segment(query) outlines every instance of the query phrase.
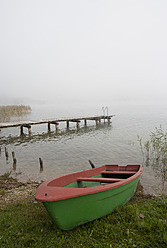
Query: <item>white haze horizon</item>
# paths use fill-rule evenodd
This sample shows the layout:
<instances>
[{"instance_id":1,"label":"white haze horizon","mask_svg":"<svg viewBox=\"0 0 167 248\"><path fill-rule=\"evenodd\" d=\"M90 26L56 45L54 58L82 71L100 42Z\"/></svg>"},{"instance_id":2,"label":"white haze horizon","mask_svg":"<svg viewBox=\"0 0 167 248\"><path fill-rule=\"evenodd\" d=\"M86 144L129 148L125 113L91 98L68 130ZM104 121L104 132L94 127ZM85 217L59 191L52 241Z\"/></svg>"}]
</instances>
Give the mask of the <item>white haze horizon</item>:
<instances>
[{"instance_id":1,"label":"white haze horizon","mask_svg":"<svg viewBox=\"0 0 167 248\"><path fill-rule=\"evenodd\" d=\"M116 1L112 0L86 0L82 1L72 0L47 0L31 0L27 1L17 0L0 0L0 31L1 35L0 44L0 104L44 104L71 105L92 105L106 106L113 103L144 104L167 104L166 94L167 90L167 34L166 30L167 24L167 2L163 0L156 1L152 0L120 0Z\"/></svg>"}]
</instances>

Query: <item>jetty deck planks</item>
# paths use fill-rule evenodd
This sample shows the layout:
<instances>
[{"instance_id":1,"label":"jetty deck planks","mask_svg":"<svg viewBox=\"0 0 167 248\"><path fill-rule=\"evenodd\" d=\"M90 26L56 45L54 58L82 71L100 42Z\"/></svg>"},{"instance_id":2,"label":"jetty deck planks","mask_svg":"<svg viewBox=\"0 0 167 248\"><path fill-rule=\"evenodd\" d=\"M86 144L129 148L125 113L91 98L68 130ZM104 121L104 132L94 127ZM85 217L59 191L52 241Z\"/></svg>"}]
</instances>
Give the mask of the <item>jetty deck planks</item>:
<instances>
[{"instance_id":1,"label":"jetty deck planks","mask_svg":"<svg viewBox=\"0 0 167 248\"><path fill-rule=\"evenodd\" d=\"M30 135L31 131L31 126L34 125L44 124L48 124L48 130L50 130L50 124L54 124L56 125L56 129L58 129L59 122L66 122L67 124L67 128L69 128L69 122L75 122L77 123L77 127L79 127L79 123L82 121L84 121L85 125L87 124L87 120L94 120L96 123L97 124L101 122L101 120L107 120L109 124L111 122L111 118L115 115L102 115L100 116L90 116L82 117L84 116L78 117L69 117L59 118L45 119L39 120L21 121L4 123L0 123L0 129L4 128L19 127L21 128L21 134L23 134L23 127L24 127L28 128L29 132Z\"/></svg>"}]
</instances>

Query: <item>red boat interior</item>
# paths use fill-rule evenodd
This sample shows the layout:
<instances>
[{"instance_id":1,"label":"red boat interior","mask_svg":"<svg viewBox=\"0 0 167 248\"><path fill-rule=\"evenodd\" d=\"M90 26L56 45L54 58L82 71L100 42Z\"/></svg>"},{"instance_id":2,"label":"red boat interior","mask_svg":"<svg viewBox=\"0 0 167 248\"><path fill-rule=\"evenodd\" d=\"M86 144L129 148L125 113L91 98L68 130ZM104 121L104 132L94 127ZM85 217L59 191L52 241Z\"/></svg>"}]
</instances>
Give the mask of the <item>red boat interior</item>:
<instances>
[{"instance_id":1,"label":"red boat interior","mask_svg":"<svg viewBox=\"0 0 167 248\"><path fill-rule=\"evenodd\" d=\"M102 184L114 183L119 182L125 179L127 179L134 175L139 171L140 167L140 165L129 165L125 166L113 165L104 165L104 166L97 168L89 170L78 172L63 176L62 177L51 180L47 185L47 186L56 187L68 187L72 188L73 187L75 188L80 187L78 188L84 187L82 188L89 187L93 187Z\"/></svg>"},{"instance_id":2,"label":"red boat interior","mask_svg":"<svg viewBox=\"0 0 167 248\"><path fill-rule=\"evenodd\" d=\"M91 176L84 176L78 177L76 178L77 186L77 187L81 188L82 187L93 187L99 185L109 184L113 183L120 182L125 179L127 179L136 174L137 171L139 170L140 166L136 166L131 165L123 166L122 167L117 165L111 167L110 165L106 165L105 168L105 170L102 170L100 174ZM73 186L75 186L72 184L70 185L66 185L66 187Z\"/></svg>"},{"instance_id":3,"label":"red boat interior","mask_svg":"<svg viewBox=\"0 0 167 248\"><path fill-rule=\"evenodd\" d=\"M47 181L41 184L38 189L36 195L36 199L45 202L56 201L75 197L80 196L87 194L97 193L97 192L106 190L118 187L128 183L138 178L141 174L143 170L143 167L139 165L129 165L125 166L113 165L102 165L104 166L83 171L76 172L55 178Z\"/></svg>"},{"instance_id":4,"label":"red boat interior","mask_svg":"<svg viewBox=\"0 0 167 248\"><path fill-rule=\"evenodd\" d=\"M107 183L114 183L119 182L130 177L136 173L137 172L131 171L103 171L99 177L81 177L77 178L77 182L81 182L85 181L90 182L98 182L102 184Z\"/></svg>"}]
</instances>

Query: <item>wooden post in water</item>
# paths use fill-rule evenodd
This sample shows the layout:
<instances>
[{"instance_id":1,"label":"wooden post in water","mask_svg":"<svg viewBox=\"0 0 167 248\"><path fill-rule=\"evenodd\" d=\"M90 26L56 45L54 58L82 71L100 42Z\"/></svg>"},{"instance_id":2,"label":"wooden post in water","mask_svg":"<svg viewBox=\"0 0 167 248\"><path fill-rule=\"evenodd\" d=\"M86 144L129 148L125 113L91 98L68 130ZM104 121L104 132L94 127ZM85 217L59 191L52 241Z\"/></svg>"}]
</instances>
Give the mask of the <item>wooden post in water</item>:
<instances>
[{"instance_id":1,"label":"wooden post in water","mask_svg":"<svg viewBox=\"0 0 167 248\"><path fill-rule=\"evenodd\" d=\"M96 167L95 166L92 162L93 161L89 160L90 166L91 164L92 169Z\"/></svg>"},{"instance_id":2,"label":"wooden post in water","mask_svg":"<svg viewBox=\"0 0 167 248\"><path fill-rule=\"evenodd\" d=\"M7 161L9 156L7 147L5 147L5 154Z\"/></svg>"},{"instance_id":3,"label":"wooden post in water","mask_svg":"<svg viewBox=\"0 0 167 248\"><path fill-rule=\"evenodd\" d=\"M17 161L15 156L15 152L13 151L12 153L13 163L17 163L15 162Z\"/></svg>"},{"instance_id":4,"label":"wooden post in water","mask_svg":"<svg viewBox=\"0 0 167 248\"><path fill-rule=\"evenodd\" d=\"M40 167L40 172L44 171L43 170L43 161L40 157L39 159Z\"/></svg>"},{"instance_id":5,"label":"wooden post in water","mask_svg":"<svg viewBox=\"0 0 167 248\"><path fill-rule=\"evenodd\" d=\"M16 162L17 162L14 151L12 152L13 162L13 170L16 170Z\"/></svg>"}]
</instances>

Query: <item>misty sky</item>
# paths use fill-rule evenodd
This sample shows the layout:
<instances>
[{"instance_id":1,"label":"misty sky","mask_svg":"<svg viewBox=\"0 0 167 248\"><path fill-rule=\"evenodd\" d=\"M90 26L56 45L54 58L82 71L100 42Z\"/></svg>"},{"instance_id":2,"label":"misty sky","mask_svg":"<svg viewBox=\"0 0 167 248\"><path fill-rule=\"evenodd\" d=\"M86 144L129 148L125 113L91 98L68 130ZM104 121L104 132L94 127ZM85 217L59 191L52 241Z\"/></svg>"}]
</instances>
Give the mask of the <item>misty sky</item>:
<instances>
[{"instance_id":1,"label":"misty sky","mask_svg":"<svg viewBox=\"0 0 167 248\"><path fill-rule=\"evenodd\" d=\"M158 101L166 99L167 77L167 0L161 0L43 0L0 0L0 103L4 104L11 99L10 103L35 102L73 102L77 103L89 101L104 101L135 100L140 101L153 100Z\"/></svg>"}]
</instances>

